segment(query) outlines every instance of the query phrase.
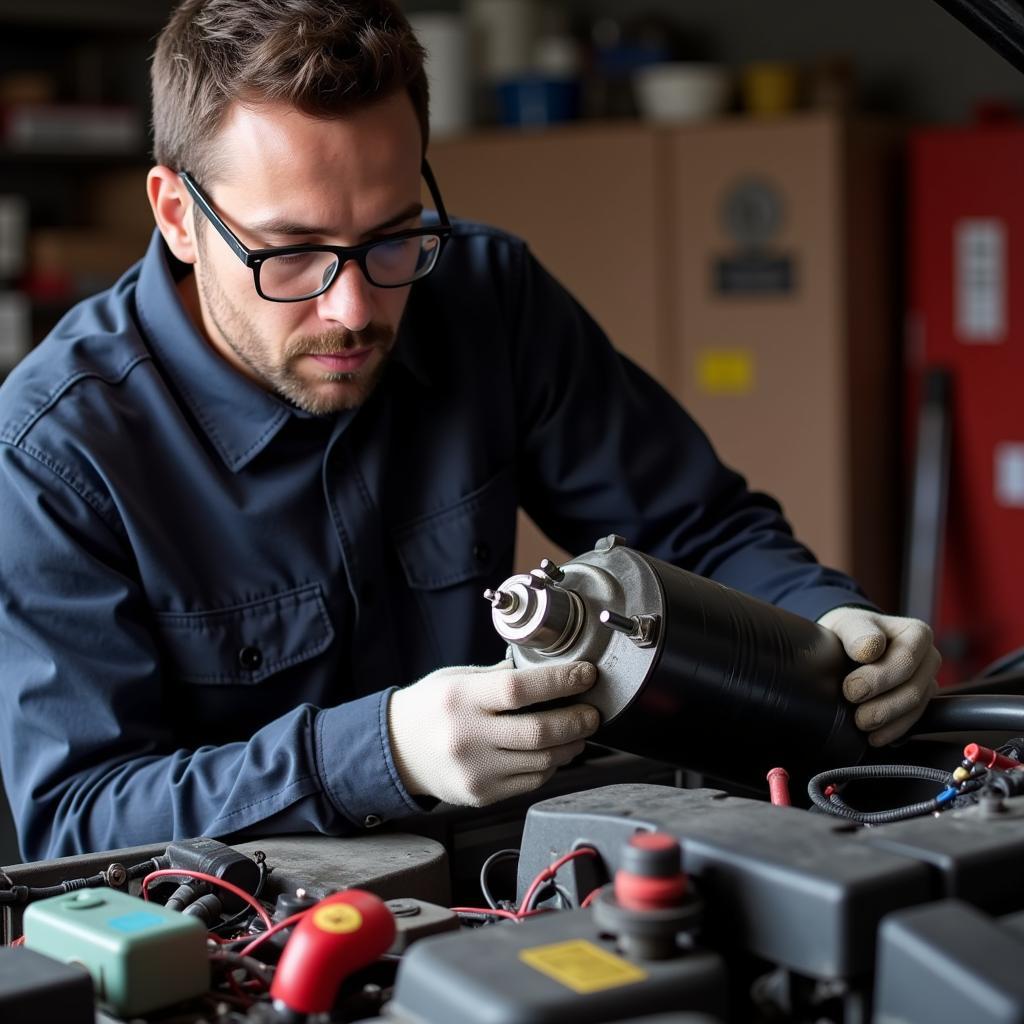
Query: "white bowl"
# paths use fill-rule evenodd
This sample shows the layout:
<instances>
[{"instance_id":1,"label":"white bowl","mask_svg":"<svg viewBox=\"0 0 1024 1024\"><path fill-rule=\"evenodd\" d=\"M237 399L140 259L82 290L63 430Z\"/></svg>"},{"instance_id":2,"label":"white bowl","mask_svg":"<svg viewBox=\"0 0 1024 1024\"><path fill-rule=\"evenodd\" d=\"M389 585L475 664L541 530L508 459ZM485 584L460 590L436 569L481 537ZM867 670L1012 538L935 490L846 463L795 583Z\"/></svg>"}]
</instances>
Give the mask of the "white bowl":
<instances>
[{"instance_id":1,"label":"white bowl","mask_svg":"<svg viewBox=\"0 0 1024 1024\"><path fill-rule=\"evenodd\" d=\"M715 117L725 110L730 97L731 81L728 71L720 65L689 62L663 62L640 67L634 74L634 90L639 111L645 119L664 122L694 121Z\"/></svg>"}]
</instances>

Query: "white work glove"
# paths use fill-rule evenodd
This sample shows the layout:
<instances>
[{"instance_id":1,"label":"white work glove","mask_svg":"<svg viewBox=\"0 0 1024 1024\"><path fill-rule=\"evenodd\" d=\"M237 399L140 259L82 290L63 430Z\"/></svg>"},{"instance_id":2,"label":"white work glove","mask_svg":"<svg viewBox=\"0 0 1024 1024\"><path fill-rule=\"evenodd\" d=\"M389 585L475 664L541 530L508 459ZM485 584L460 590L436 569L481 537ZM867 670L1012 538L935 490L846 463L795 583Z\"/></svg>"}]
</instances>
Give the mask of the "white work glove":
<instances>
[{"instance_id":1,"label":"white work glove","mask_svg":"<svg viewBox=\"0 0 1024 1024\"><path fill-rule=\"evenodd\" d=\"M429 795L449 803L478 807L537 788L584 749L585 738L595 733L601 717L594 706L578 703L552 709L507 713L540 702L581 694L593 686L597 671L590 663L574 662L517 670L509 660L493 666L443 668L392 694L387 712L393 758L403 783L412 795Z\"/></svg>"},{"instance_id":2,"label":"white work glove","mask_svg":"<svg viewBox=\"0 0 1024 1024\"><path fill-rule=\"evenodd\" d=\"M933 643L932 629L921 620L884 615L864 608L839 607L823 615L817 622L838 635L848 656L858 664L843 681L843 695L858 707L854 715L856 726L869 733L870 745L883 746L903 735L920 717L935 689L935 679L942 660Z\"/></svg>"}]
</instances>

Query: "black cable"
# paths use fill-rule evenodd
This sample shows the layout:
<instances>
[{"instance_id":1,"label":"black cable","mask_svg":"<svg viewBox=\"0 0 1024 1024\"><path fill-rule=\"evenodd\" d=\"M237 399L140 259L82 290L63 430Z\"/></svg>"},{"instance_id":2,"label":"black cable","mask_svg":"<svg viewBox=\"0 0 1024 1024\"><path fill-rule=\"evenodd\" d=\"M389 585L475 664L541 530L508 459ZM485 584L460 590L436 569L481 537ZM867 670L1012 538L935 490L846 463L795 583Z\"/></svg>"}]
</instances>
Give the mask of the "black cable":
<instances>
[{"instance_id":1,"label":"black cable","mask_svg":"<svg viewBox=\"0 0 1024 1024\"><path fill-rule=\"evenodd\" d=\"M572 909L574 905L571 896L565 888L552 879L548 881L534 892L529 901L528 905L522 907L520 911L525 912L536 909L542 898L552 898L547 894L553 889L557 894L564 909Z\"/></svg>"},{"instance_id":2,"label":"black cable","mask_svg":"<svg viewBox=\"0 0 1024 1024\"><path fill-rule=\"evenodd\" d=\"M198 899L200 895L208 891L207 883L193 880L181 883L165 902L164 906L168 909L175 911L182 912Z\"/></svg>"},{"instance_id":3,"label":"black cable","mask_svg":"<svg viewBox=\"0 0 1024 1024\"><path fill-rule=\"evenodd\" d=\"M458 911L457 916L461 920L482 925L487 925L511 919L495 914L487 913L481 909L479 912L475 911Z\"/></svg>"},{"instance_id":4,"label":"black cable","mask_svg":"<svg viewBox=\"0 0 1024 1024\"><path fill-rule=\"evenodd\" d=\"M490 890L487 876L492 866L502 860L518 859L520 855L520 849L502 849L489 856L482 865L480 873L480 888L487 905L492 909L498 909L498 901L494 899Z\"/></svg>"},{"instance_id":5,"label":"black cable","mask_svg":"<svg viewBox=\"0 0 1024 1024\"><path fill-rule=\"evenodd\" d=\"M944 804L936 798L882 811L863 812L850 807L836 794L827 797L824 792L825 788L860 779L902 779L911 778L939 783L948 788L953 784L953 774L936 768L902 765L867 765L841 768L820 773L812 778L808 784L808 794L815 806L829 814L864 824L885 824L931 813L942 808Z\"/></svg>"},{"instance_id":6,"label":"black cable","mask_svg":"<svg viewBox=\"0 0 1024 1024\"><path fill-rule=\"evenodd\" d=\"M88 888L102 887L108 885L105 871L89 877L69 879L56 885L43 887L32 887L24 885L16 885L6 890L0 891L0 905L13 905L26 903Z\"/></svg>"},{"instance_id":7,"label":"black cable","mask_svg":"<svg viewBox=\"0 0 1024 1024\"><path fill-rule=\"evenodd\" d=\"M1019 647L1003 655L986 666L978 675L978 679L986 679L1007 673L1019 673L1024 666L1024 647Z\"/></svg>"},{"instance_id":8,"label":"black cable","mask_svg":"<svg viewBox=\"0 0 1024 1024\"><path fill-rule=\"evenodd\" d=\"M559 897L562 904L562 909L573 909L575 905L569 892L561 885L556 883L554 887Z\"/></svg>"},{"instance_id":9,"label":"black cable","mask_svg":"<svg viewBox=\"0 0 1024 1024\"><path fill-rule=\"evenodd\" d=\"M14 884L8 875L1 873L5 888L0 889L0 905L18 905L87 888L98 888L110 885L110 878L106 870L91 876L68 879L56 885L41 887ZM133 880L143 877L154 869L167 866L164 858L153 858L125 869L125 881Z\"/></svg>"},{"instance_id":10,"label":"black cable","mask_svg":"<svg viewBox=\"0 0 1024 1024\"><path fill-rule=\"evenodd\" d=\"M219 949L210 952L210 960L215 963L223 964L231 968L243 968L253 975L269 985L272 980L276 967L265 963L251 956L244 956L235 952Z\"/></svg>"},{"instance_id":11,"label":"black cable","mask_svg":"<svg viewBox=\"0 0 1024 1024\"><path fill-rule=\"evenodd\" d=\"M941 692L943 696L958 696L987 694L1020 696L1024 691L1024 671L1007 667L996 673L980 675L969 680L951 687L944 688Z\"/></svg>"},{"instance_id":12,"label":"black cable","mask_svg":"<svg viewBox=\"0 0 1024 1024\"><path fill-rule=\"evenodd\" d=\"M915 736L938 733L1004 731L1016 734L1024 733L1024 696L997 694L976 694L972 695L937 696L932 698L921 717L907 733Z\"/></svg>"},{"instance_id":13,"label":"black cable","mask_svg":"<svg viewBox=\"0 0 1024 1024\"><path fill-rule=\"evenodd\" d=\"M126 870L128 880L136 880L141 879L153 871L169 868L169 859L165 856L160 856L149 859L127 868Z\"/></svg>"}]
</instances>

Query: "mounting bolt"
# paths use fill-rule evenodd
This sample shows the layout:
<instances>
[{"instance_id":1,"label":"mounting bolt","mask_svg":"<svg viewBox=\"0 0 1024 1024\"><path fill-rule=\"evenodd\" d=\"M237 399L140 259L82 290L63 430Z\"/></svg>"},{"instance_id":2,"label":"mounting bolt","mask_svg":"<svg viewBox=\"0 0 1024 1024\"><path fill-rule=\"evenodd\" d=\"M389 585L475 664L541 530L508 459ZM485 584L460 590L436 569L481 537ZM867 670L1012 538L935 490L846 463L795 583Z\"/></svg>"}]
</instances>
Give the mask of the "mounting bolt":
<instances>
[{"instance_id":1,"label":"mounting bolt","mask_svg":"<svg viewBox=\"0 0 1024 1024\"><path fill-rule=\"evenodd\" d=\"M107 866L105 873L106 882L109 887L119 889L125 885L127 881L127 872L123 864L115 862Z\"/></svg>"}]
</instances>

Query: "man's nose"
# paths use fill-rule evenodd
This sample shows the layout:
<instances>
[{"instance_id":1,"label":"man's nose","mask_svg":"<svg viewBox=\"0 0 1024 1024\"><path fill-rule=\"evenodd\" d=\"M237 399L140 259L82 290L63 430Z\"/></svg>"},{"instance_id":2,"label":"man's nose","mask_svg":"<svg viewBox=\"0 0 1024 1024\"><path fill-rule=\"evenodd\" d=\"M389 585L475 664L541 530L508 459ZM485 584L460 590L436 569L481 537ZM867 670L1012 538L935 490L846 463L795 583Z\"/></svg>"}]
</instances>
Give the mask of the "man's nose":
<instances>
[{"instance_id":1,"label":"man's nose","mask_svg":"<svg viewBox=\"0 0 1024 1024\"><path fill-rule=\"evenodd\" d=\"M330 287L317 299L319 314L323 320L336 323L352 331L361 331L369 325L373 318L372 286L366 279L356 260L348 260L340 269Z\"/></svg>"}]
</instances>

